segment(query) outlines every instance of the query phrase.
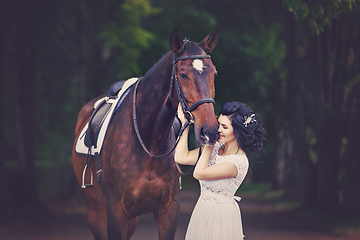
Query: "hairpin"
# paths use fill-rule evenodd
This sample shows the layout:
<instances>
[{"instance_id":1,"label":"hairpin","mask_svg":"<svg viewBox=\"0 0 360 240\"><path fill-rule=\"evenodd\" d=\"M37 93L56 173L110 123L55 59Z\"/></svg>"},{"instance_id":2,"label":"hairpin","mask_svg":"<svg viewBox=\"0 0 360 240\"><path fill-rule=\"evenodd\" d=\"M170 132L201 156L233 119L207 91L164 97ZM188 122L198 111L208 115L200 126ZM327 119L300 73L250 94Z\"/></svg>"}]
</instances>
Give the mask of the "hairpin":
<instances>
[{"instance_id":1,"label":"hairpin","mask_svg":"<svg viewBox=\"0 0 360 240\"><path fill-rule=\"evenodd\" d=\"M252 114L248 117L249 116L244 116L245 120L243 124L246 128L248 125L248 124L255 122L256 122L255 115L254 113Z\"/></svg>"}]
</instances>

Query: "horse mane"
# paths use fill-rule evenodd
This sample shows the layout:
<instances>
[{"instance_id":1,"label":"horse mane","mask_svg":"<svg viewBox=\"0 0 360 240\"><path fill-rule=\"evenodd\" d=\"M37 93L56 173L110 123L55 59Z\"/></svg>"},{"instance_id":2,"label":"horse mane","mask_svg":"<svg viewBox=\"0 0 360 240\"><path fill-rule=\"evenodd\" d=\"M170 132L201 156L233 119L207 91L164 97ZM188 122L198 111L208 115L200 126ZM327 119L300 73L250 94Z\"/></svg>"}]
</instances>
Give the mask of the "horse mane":
<instances>
[{"instance_id":1,"label":"horse mane","mask_svg":"<svg viewBox=\"0 0 360 240\"><path fill-rule=\"evenodd\" d=\"M170 60L166 60L168 59L166 58L170 58L172 53L172 51L169 51L163 55L152 67L148 70L144 76L144 78L151 76L154 74L158 74L157 73L159 69L163 64L165 62ZM173 62L172 61L172 60L169 61Z\"/></svg>"},{"instance_id":2,"label":"horse mane","mask_svg":"<svg viewBox=\"0 0 360 240\"><path fill-rule=\"evenodd\" d=\"M203 54L202 50L197 43L191 41L185 40L184 46L184 50L180 53L182 54L183 52L187 52L188 55L199 55Z\"/></svg>"}]
</instances>

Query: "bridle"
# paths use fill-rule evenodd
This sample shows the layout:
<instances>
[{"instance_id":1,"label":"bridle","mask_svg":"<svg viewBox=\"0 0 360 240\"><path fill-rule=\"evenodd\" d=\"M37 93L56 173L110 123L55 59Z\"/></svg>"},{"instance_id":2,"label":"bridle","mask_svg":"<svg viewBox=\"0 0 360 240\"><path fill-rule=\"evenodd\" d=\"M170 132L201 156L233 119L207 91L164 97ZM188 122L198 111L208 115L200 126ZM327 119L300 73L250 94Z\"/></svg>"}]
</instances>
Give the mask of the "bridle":
<instances>
[{"instance_id":1,"label":"bridle","mask_svg":"<svg viewBox=\"0 0 360 240\"><path fill-rule=\"evenodd\" d=\"M194 119L191 112L201 105L205 103L210 103L215 104L214 98L204 98L196 102L190 106L188 106L187 102L182 93L179 84L176 70L175 65L178 61L184 60L195 59L211 59L210 55L197 55L183 56L176 58L174 54L171 82L170 93L170 98L173 106L176 111L178 109L174 106L173 99L174 86L175 86L179 101L187 119L187 121L181 128L179 132L178 137L175 144L172 149L168 152L162 155L154 155L149 152L144 143L140 134L137 121L136 106L136 101L137 89L140 82L142 78L139 78L135 85L133 99L133 121L136 135L142 147L146 153L150 156L154 158L159 158L164 157L168 155L173 152L182 134L188 125L194 123Z\"/></svg>"},{"instance_id":2,"label":"bridle","mask_svg":"<svg viewBox=\"0 0 360 240\"><path fill-rule=\"evenodd\" d=\"M191 113L191 112L204 103L213 103L215 106L215 102L213 98L204 98L196 102L189 107L186 100L183 96L180 88L176 70L175 68L175 64L179 61L183 60L196 59L209 59L212 57L209 55L192 55L188 56L177 57L176 59L174 55L172 74L171 85L172 83L171 90L171 102L172 100L173 102L173 83L175 83L175 85L179 101L181 105L183 111L186 115L187 120L191 122L189 123L194 123L194 119L192 114ZM172 106L173 105L175 109L177 109L174 105L174 103L172 102Z\"/></svg>"}]
</instances>

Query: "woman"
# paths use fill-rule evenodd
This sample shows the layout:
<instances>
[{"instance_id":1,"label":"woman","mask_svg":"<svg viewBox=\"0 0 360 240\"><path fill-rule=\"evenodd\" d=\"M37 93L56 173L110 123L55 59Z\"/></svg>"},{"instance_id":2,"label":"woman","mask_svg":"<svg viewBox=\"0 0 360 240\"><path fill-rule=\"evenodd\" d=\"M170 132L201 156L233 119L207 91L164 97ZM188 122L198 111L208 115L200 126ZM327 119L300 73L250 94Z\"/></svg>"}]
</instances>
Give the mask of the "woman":
<instances>
[{"instance_id":1,"label":"woman","mask_svg":"<svg viewBox=\"0 0 360 240\"><path fill-rule=\"evenodd\" d=\"M208 145L203 146L201 150L201 154L198 160L199 148L189 151L188 148L188 127L184 132L175 150L175 161L180 164L191 165L196 165L193 174L194 178L198 179L201 187L201 194L193 211L186 234L185 240L233 240L243 239L244 235L242 229L241 217L239 207L235 200L241 200L234 195L247 174L249 164L245 151L250 150L254 152L258 155L263 149L265 141L265 130L258 115L253 112L246 104L238 102L227 103L222 106L218 120L219 124L219 137L218 141L214 146ZM184 124L186 120L181 108L179 106L178 113L179 120Z\"/></svg>"}]
</instances>

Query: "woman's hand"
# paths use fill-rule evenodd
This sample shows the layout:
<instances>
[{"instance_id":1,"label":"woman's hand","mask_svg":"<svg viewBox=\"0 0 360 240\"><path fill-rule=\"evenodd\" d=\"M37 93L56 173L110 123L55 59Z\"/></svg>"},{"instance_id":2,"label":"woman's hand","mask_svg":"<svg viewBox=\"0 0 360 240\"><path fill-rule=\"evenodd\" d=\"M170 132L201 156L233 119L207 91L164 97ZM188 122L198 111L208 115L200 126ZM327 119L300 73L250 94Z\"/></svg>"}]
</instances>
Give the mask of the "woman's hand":
<instances>
[{"instance_id":1,"label":"woman's hand","mask_svg":"<svg viewBox=\"0 0 360 240\"><path fill-rule=\"evenodd\" d=\"M184 125L187 120L183 111L180 103L179 102L178 107L177 114L179 119L180 119L182 125Z\"/></svg>"},{"instance_id":2,"label":"woman's hand","mask_svg":"<svg viewBox=\"0 0 360 240\"><path fill-rule=\"evenodd\" d=\"M189 128L187 125L187 127L184 131L182 136L181 136L179 141L175 149L174 157L176 162L180 164L189 165L195 165L197 161L199 153L199 148L189 151L188 148L188 136ZM177 113L178 113L178 117L181 122L182 126L186 123L187 120L183 111L180 103L179 102Z\"/></svg>"}]
</instances>

